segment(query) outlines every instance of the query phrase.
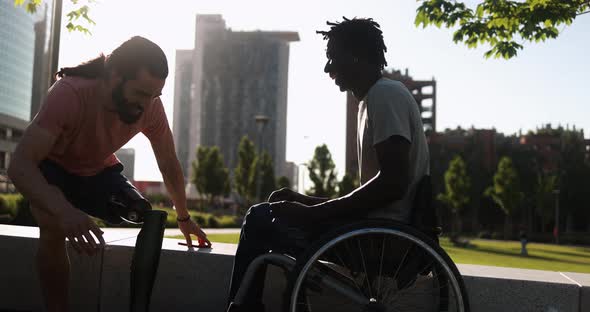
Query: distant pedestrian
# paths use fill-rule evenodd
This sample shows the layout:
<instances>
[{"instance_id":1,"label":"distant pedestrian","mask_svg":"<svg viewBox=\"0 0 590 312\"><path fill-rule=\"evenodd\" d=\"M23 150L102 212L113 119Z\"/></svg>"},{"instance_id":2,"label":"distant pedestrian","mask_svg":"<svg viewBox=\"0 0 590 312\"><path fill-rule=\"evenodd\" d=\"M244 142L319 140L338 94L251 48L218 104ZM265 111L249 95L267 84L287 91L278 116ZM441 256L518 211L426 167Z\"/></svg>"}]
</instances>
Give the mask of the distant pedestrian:
<instances>
[{"instance_id":1,"label":"distant pedestrian","mask_svg":"<svg viewBox=\"0 0 590 312\"><path fill-rule=\"evenodd\" d=\"M528 243L528 238L525 230L523 228L520 232L519 236L521 244L521 255L524 256L528 256L527 248L526 247Z\"/></svg>"}]
</instances>

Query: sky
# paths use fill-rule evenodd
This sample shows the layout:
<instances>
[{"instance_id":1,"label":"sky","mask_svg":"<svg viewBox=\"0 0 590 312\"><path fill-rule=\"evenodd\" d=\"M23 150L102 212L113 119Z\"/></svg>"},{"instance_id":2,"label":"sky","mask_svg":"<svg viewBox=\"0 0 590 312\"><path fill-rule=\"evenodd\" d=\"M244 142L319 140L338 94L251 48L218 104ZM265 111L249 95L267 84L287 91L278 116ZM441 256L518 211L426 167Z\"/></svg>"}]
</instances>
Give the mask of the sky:
<instances>
[{"instance_id":1,"label":"sky","mask_svg":"<svg viewBox=\"0 0 590 312\"><path fill-rule=\"evenodd\" d=\"M511 134L532 129L547 123L582 127L587 138L590 131L590 93L588 87L590 73L589 50L590 14L579 16L570 27L564 27L558 39L536 44L524 44L525 48L513 59L484 59L483 54L487 48L468 49L465 45L452 43L452 29L418 28L414 26L415 13L418 3L413 0L365 0L279 1L255 0L243 1L159 0L99 0L91 4L90 16L97 24L90 26L91 36L65 30L67 18L63 20L59 67L74 66L96 56L101 52L107 54L131 36L141 35L159 44L167 55L171 72L161 96L170 124L172 124L175 57L176 49L190 49L194 47L195 19L197 14L222 14L228 27L235 31L264 30L298 31L301 40L291 44L289 66L287 136L287 160L300 164L311 159L315 146L326 143L333 156L339 175L344 174L345 146L345 97L324 72L326 42L314 31L329 29L325 21L340 21L343 17L371 17L380 24L388 50L386 54L389 69L408 69L410 76L417 80L437 79L437 131L457 127L494 128L503 133ZM135 180L162 180L148 141L141 134L124 146L136 149ZM73 7L71 2L66 0L63 5L65 14ZM473 5L479 1L466 1Z\"/></svg>"}]
</instances>

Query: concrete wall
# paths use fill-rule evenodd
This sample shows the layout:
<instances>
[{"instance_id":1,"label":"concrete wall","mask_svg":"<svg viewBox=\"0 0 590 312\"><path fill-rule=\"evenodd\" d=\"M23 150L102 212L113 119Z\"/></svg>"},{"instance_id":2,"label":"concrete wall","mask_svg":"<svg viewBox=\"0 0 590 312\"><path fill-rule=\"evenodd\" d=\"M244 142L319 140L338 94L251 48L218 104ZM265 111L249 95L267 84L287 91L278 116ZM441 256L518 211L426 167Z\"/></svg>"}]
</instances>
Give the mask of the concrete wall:
<instances>
[{"instance_id":1,"label":"concrete wall","mask_svg":"<svg viewBox=\"0 0 590 312\"><path fill-rule=\"evenodd\" d=\"M590 274L527 270L471 265L458 265L467 286L473 312L512 311L575 312L590 311ZM177 244L177 240L165 239L151 302L151 311L176 311L223 312L236 245L216 243L212 250L190 250ZM128 311L129 269L135 238L132 232L112 233L107 230L104 237L109 246L105 251L103 260L100 255L93 257L78 255L70 249L71 273L71 301L72 311ZM0 225L0 311L42 311L42 301L34 266L34 256L37 245L38 229ZM271 311L276 311L280 303L280 294L285 286L279 269L271 269L264 298ZM98 290L102 263L102 291Z\"/></svg>"}]
</instances>

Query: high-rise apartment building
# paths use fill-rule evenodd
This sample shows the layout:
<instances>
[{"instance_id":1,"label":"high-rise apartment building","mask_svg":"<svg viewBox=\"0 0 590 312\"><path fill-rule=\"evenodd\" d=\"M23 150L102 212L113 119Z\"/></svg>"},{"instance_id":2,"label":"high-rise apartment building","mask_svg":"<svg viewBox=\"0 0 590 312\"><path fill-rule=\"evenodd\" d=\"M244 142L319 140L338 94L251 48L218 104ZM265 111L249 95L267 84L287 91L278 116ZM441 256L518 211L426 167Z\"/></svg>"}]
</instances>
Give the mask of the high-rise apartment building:
<instances>
[{"instance_id":1,"label":"high-rise apartment building","mask_svg":"<svg viewBox=\"0 0 590 312\"><path fill-rule=\"evenodd\" d=\"M177 50L176 63L173 128L177 154L186 177L190 177L191 164L194 159L197 146L218 146L224 157L225 163L231 168L236 166L238 155L238 146L241 138L246 135L254 142L258 150L265 150L272 156L276 176L285 175L288 70L289 58L289 43L299 40L298 32L253 31L241 32L228 29L221 15L196 15L195 49L191 50Z\"/></svg>"}]
</instances>

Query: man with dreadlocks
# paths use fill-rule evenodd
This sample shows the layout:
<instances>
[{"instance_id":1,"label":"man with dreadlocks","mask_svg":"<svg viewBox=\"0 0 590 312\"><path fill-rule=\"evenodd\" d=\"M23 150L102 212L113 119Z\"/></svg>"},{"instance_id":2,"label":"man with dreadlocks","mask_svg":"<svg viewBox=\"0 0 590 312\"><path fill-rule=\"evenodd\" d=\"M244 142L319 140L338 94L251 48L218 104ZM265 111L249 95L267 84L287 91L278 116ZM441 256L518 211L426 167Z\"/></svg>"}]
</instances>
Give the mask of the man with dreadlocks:
<instances>
[{"instance_id":1,"label":"man with dreadlocks","mask_svg":"<svg viewBox=\"0 0 590 312\"><path fill-rule=\"evenodd\" d=\"M149 204L126 179L122 174L123 166L113 153L141 131L150 141L166 186L177 211L179 227L190 246L192 233L197 236L200 244L210 245L205 234L196 223L191 220L187 210L183 174L175 153L174 143L160 97L168 72L167 58L160 47L147 39L137 36L125 42L106 57L102 56L73 68L63 68L55 75L60 78L50 89L42 108L27 128L16 150L8 171L9 175L18 189L31 203L31 210L40 228L37 258L37 267L47 311L68 311L69 261L64 242L66 238L78 253L95 254L105 243L100 228L90 219L89 215L114 223L121 222L114 207L121 204L141 203L144 208L150 208Z\"/></svg>"},{"instance_id":2,"label":"man with dreadlocks","mask_svg":"<svg viewBox=\"0 0 590 312\"><path fill-rule=\"evenodd\" d=\"M429 160L428 149L418 106L404 84L382 77L382 71L387 64L384 55L386 50L379 24L370 19L345 19L340 23L329 23L330 31L317 31L327 39L327 61L324 70L335 82L341 91L350 91L360 101L358 115L358 155L361 186L348 195L334 199L311 197L285 189L272 192L269 202L251 207L245 219L235 260L230 290L230 305L227 311L264 311L264 305L260 302L265 270L261 268L249 288L247 297L241 299L240 304L232 303L247 268L254 258L271 250L287 252L295 255L321 233L344 223L369 217L389 218L409 223L413 197L417 183L425 175L429 175Z\"/></svg>"}]
</instances>

